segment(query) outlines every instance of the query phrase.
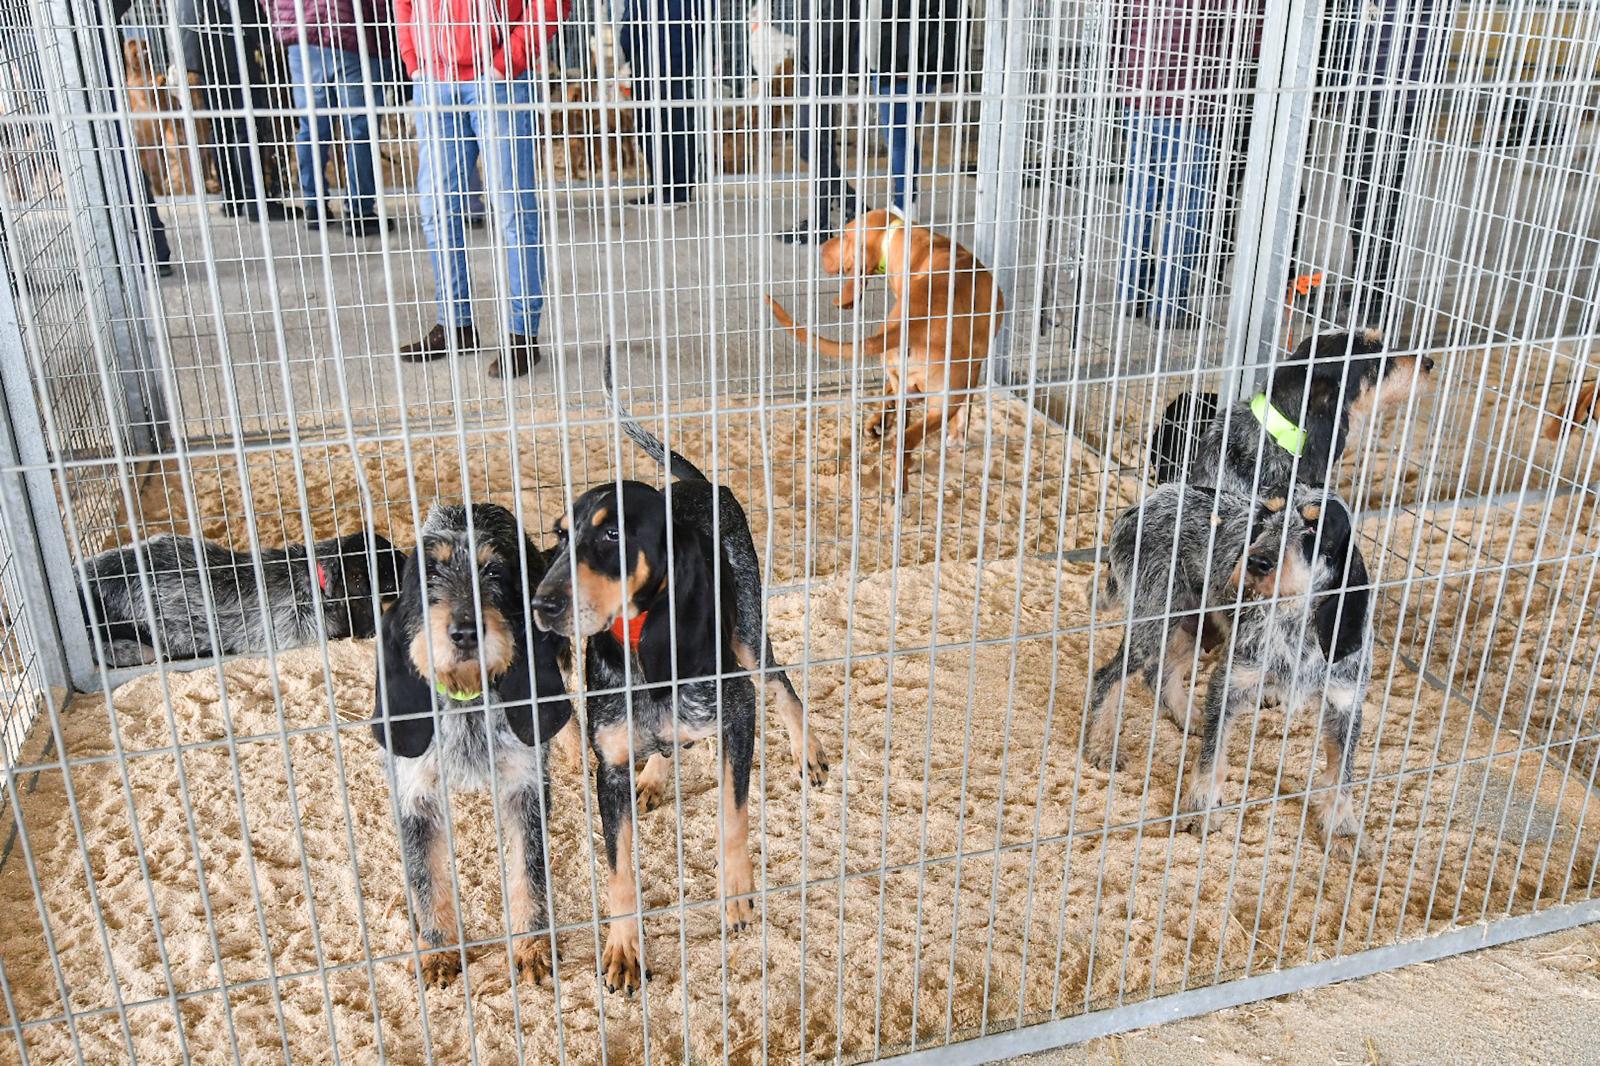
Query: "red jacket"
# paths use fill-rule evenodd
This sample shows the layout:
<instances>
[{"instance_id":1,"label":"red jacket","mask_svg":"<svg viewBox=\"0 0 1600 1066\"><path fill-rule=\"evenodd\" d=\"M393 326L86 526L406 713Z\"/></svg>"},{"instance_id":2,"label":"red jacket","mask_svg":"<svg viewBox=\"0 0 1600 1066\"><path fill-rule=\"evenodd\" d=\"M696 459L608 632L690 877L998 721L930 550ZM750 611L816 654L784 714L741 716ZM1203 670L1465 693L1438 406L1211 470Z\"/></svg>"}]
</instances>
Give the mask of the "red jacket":
<instances>
[{"instance_id":1,"label":"red jacket","mask_svg":"<svg viewBox=\"0 0 1600 1066\"><path fill-rule=\"evenodd\" d=\"M528 71L545 41L555 34L569 7L571 0L394 0L401 57L408 74L444 81L470 81L479 77L478 63L485 55L492 56L493 72L481 72L488 76L516 77Z\"/></svg>"},{"instance_id":2,"label":"red jacket","mask_svg":"<svg viewBox=\"0 0 1600 1066\"><path fill-rule=\"evenodd\" d=\"M1124 7L1120 55L1121 81L1128 94L1128 102L1144 113L1204 122L1214 122L1223 102L1236 107L1244 92L1254 88L1263 8L1262 0L1131 0Z\"/></svg>"}]
</instances>

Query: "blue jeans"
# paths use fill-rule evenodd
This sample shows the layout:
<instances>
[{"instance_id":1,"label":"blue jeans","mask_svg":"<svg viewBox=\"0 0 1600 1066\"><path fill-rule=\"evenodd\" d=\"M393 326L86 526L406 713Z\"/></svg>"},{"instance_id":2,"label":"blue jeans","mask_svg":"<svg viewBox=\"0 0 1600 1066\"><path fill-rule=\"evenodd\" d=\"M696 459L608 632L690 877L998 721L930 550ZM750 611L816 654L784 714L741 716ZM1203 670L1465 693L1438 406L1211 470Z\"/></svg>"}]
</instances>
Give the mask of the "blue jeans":
<instances>
[{"instance_id":1,"label":"blue jeans","mask_svg":"<svg viewBox=\"0 0 1600 1066\"><path fill-rule=\"evenodd\" d=\"M325 174L332 137L332 116L321 113L326 107L365 108L367 100L360 54L328 47L289 45L287 50L296 108L302 111L295 145L302 193L310 210L319 211L323 197L318 191ZM371 216L376 213L373 152L367 115L360 112L341 116L345 137L346 211L350 216Z\"/></svg>"},{"instance_id":2,"label":"blue jeans","mask_svg":"<svg viewBox=\"0 0 1600 1066\"><path fill-rule=\"evenodd\" d=\"M920 145L917 130L922 115L922 100L913 102L906 98L912 91L913 82L908 76L874 76L874 92L885 99L879 103L880 122L887 130L890 158L891 190L891 204L898 212L906 213L915 194L916 180L921 168ZM930 92L937 86L933 78L918 79L915 91L920 94Z\"/></svg>"},{"instance_id":3,"label":"blue jeans","mask_svg":"<svg viewBox=\"0 0 1600 1066\"><path fill-rule=\"evenodd\" d=\"M544 264L537 190L534 81L526 75L517 79L464 82L418 81L415 88L419 191L423 228L432 252L440 324L450 328L472 324L465 225L474 184L468 167L475 151L484 164L484 183L506 243L509 310L506 329L513 335L537 337L542 310Z\"/></svg>"},{"instance_id":4,"label":"blue jeans","mask_svg":"<svg viewBox=\"0 0 1600 1066\"><path fill-rule=\"evenodd\" d=\"M1197 123L1129 111L1126 122L1127 148L1126 178L1127 212L1123 236L1122 288L1128 302L1148 301L1146 312L1154 316L1186 314L1191 278L1200 258L1201 239L1206 231L1217 156L1211 131ZM1159 254L1152 247L1154 225L1159 217L1163 231Z\"/></svg>"}]
</instances>

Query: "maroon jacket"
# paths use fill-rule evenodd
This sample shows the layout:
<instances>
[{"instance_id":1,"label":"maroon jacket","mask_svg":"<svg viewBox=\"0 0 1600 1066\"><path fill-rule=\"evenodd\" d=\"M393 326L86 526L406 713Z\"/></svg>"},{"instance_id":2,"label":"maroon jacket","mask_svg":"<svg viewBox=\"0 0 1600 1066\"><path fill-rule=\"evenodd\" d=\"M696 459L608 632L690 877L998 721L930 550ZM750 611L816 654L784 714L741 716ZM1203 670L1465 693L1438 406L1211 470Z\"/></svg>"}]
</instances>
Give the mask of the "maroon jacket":
<instances>
[{"instance_id":1,"label":"maroon jacket","mask_svg":"<svg viewBox=\"0 0 1600 1066\"><path fill-rule=\"evenodd\" d=\"M393 22L386 0L270 0L269 18L276 38L285 45L304 44L356 52L361 48L360 39L364 29L370 49L380 45L379 23Z\"/></svg>"},{"instance_id":2,"label":"maroon jacket","mask_svg":"<svg viewBox=\"0 0 1600 1066\"><path fill-rule=\"evenodd\" d=\"M1255 85L1255 60L1258 56L1263 0L1126 0L1121 26L1121 45L1117 61L1127 103L1141 112L1207 123L1216 121L1223 100Z\"/></svg>"}]
</instances>

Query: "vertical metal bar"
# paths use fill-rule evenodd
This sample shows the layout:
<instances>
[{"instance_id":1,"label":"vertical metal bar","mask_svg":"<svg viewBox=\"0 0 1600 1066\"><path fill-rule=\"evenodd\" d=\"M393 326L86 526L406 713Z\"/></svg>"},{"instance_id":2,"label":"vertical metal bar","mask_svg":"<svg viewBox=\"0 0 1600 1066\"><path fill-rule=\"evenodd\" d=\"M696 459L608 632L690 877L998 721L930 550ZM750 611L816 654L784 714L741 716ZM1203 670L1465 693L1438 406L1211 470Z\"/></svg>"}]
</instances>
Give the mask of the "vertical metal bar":
<instances>
[{"instance_id":1,"label":"vertical metal bar","mask_svg":"<svg viewBox=\"0 0 1600 1066\"><path fill-rule=\"evenodd\" d=\"M1008 311L989 351L988 381L1003 385L1011 382L1010 351L1017 285L1017 253L1021 216L1019 212L1027 115L1025 96L1027 68L1026 17L1036 0L986 0L984 7L984 35L974 253L994 274Z\"/></svg>"},{"instance_id":2,"label":"vertical metal bar","mask_svg":"<svg viewBox=\"0 0 1600 1066\"><path fill-rule=\"evenodd\" d=\"M1295 228L1296 204L1304 160L1316 42L1317 5L1304 0L1291 0L1283 4L1266 4L1242 198L1237 215L1230 298L1224 341L1227 352L1224 365L1240 373L1224 376L1219 392L1224 405L1249 388L1248 367L1271 358L1275 346L1278 302L1284 291Z\"/></svg>"}]
</instances>

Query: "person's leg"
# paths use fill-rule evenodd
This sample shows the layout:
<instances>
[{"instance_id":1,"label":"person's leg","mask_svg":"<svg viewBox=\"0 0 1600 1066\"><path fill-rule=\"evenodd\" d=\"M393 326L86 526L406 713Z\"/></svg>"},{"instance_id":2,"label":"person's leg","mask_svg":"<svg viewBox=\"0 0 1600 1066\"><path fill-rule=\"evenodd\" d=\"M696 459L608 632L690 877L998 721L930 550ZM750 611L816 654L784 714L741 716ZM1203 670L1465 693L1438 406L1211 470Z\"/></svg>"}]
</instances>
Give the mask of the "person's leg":
<instances>
[{"instance_id":1,"label":"person's leg","mask_svg":"<svg viewBox=\"0 0 1600 1066\"><path fill-rule=\"evenodd\" d=\"M694 0L664 0L664 16L667 20L664 52L667 81L665 96L674 101L692 101L699 91L696 82L697 36L700 30L698 14L703 13L705 5ZM696 112L692 106L676 106L669 109L665 117L670 135L666 146L668 159L664 177L658 182L660 193L667 202L685 202L690 199L698 178L698 155L696 151Z\"/></svg>"},{"instance_id":2,"label":"person's leg","mask_svg":"<svg viewBox=\"0 0 1600 1066\"><path fill-rule=\"evenodd\" d=\"M720 54L718 58L721 80L733 95L742 97L747 94L751 73L749 3L745 0L714 0L718 16Z\"/></svg>"},{"instance_id":3,"label":"person's leg","mask_svg":"<svg viewBox=\"0 0 1600 1066\"><path fill-rule=\"evenodd\" d=\"M328 77L342 109L347 111L342 120L345 143L345 214L347 219L364 220L376 218L374 155L369 121L365 111L367 98L360 53L330 49Z\"/></svg>"},{"instance_id":4,"label":"person's leg","mask_svg":"<svg viewBox=\"0 0 1600 1066\"><path fill-rule=\"evenodd\" d=\"M817 96L832 97L844 92L844 78L836 75L815 75L807 72L808 58L803 56L796 89L802 102L796 109L796 139L799 157L808 167L812 192L812 211L809 217L800 219L793 230L777 235L784 243L801 244L824 240L833 235L836 226L844 224L856 216L858 208L854 191L845 181L839 163L836 137L839 111L837 105L811 103Z\"/></svg>"},{"instance_id":5,"label":"person's leg","mask_svg":"<svg viewBox=\"0 0 1600 1066\"><path fill-rule=\"evenodd\" d=\"M221 34L202 34L201 56L203 68L201 72L207 104L221 113L210 120L213 154L216 160L225 210L237 214L255 205L255 185L248 147L248 127L243 115L244 94L239 84L234 40Z\"/></svg>"},{"instance_id":6,"label":"person's leg","mask_svg":"<svg viewBox=\"0 0 1600 1066\"><path fill-rule=\"evenodd\" d=\"M488 97L477 101L471 117L486 163L486 181L506 243L508 289L508 355L490 366L491 377L525 374L540 359L537 342L543 306L544 261L538 197L535 116L536 93L533 78L526 76L506 82L479 83L469 88Z\"/></svg>"},{"instance_id":7,"label":"person's leg","mask_svg":"<svg viewBox=\"0 0 1600 1066\"><path fill-rule=\"evenodd\" d=\"M438 309L439 340L452 331L458 336L472 324L464 225L461 213L464 153L463 139L471 134L471 123L464 114L447 109L462 101L463 84L425 80L417 81L415 88L419 205L423 230L432 254ZM414 358L428 358L443 354L431 335L410 356Z\"/></svg>"},{"instance_id":8,"label":"person's leg","mask_svg":"<svg viewBox=\"0 0 1600 1066\"><path fill-rule=\"evenodd\" d=\"M313 46L305 48L295 45L287 49L295 108L300 112L296 140L296 156L301 188L309 223L319 223L327 197L322 186L325 180L329 144L332 138L331 121L325 110L329 101L324 50Z\"/></svg>"},{"instance_id":9,"label":"person's leg","mask_svg":"<svg viewBox=\"0 0 1600 1066\"><path fill-rule=\"evenodd\" d=\"M1347 178L1350 203L1350 272L1354 284L1357 316L1371 322L1382 316L1394 281L1391 275L1399 213L1400 190L1404 180L1407 153L1402 136L1391 130L1382 112L1384 106L1376 101L1362 108L1364 124L1355 137L1356 155ZM1403 132L1410 124L1399 122L1397 115L1393 123Z\"/></svg>"},{"instance_id":10,"label":"person's leg","mask_svg":"<svg viewBox=\"0 0 1600 1066\"><path fill-rule=\"evenodd\" d=\"M1142 314L1148 304L1153 273L1150 252L1154 212L1159 191L1158 176L1151 160L1153 124L1158 120L1130 110L1124 119L1126 212L1123 230L1121 279L1123 298L1135 314Z\"/></svg>"},{"instance_id":11,"label":"person's leg","mask_svg":"<svg viewBox=\"0 0 1600 1066\"><path fill-rule=\"evenodd\" d=\"M463 139L463 172L465 180L462 186L466 212L469 224L475 227L481 227L484 223L487 212L480 161L479 142L474 136Z\"/></svg>"},{"instance_id":12,"label":"person's leg","mask_svg":"<svg viewBox=\"0 0 1600 1066\"><path fill-rule=\"evenodd\" d=\"M907 77L879 76L874 78L874 91L880 97L879 110L880 124L886 129L890 158L891 207L903 215L908 212L911 198L914 194L914 180L919 161L917 152L915 120L912 116L914 108L908 98L912 88L912 81Z\"/></svg>"},{"instance_id":13,"label":"person's leg","mask_svg":"<svg viewBox=\"0 0 1600 1066\"><path fill-rule=\"evenodd\" d=\"M1206 222L1210 207L1215 164L1215 150L1210 132L1201 124L1171 120L1167 131L1164 163L1166 204L1156 301L1163 315L1175 323L1189 316L1189 295L1193 276L1200 260L1202 235L1209 231Z\"/></svg>"}]
</instances>

